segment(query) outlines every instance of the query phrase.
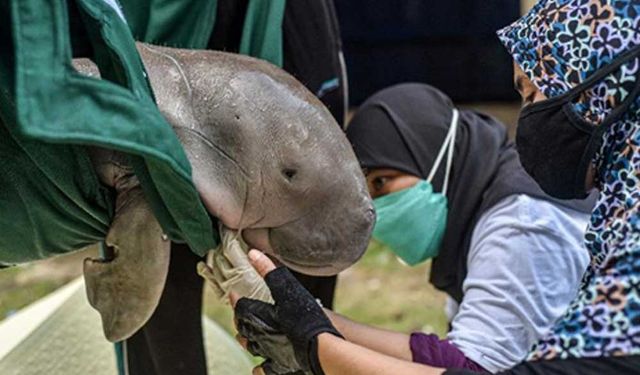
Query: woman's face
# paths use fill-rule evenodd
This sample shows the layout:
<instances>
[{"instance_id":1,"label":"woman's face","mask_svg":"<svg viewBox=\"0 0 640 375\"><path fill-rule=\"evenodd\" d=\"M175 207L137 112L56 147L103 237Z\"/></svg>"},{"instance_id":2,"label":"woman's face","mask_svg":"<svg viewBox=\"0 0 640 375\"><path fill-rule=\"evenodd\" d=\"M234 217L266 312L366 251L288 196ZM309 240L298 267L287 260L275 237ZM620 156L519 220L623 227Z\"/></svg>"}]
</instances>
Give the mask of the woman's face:
<instances>
[{"instance_id":1,"label":"woman's face","mask_svg":"<svg viewBox=\"0 0 640 375\"><path fill-rule=\"evenodd\" d=\"M521 69L518 64L514 63L514 84L522 99L522 105L523 107L536 102L541 101L546 99L546 97L531 81L528 77Z\"/></svg>"},{"instance_id":2,"label":"woman's face","mask_svg":"<svg viewBox=\"0 0 640 375\"><path fill-rule=\"evenodd\" d=\"M420 181L419 177L393 169L388 169L371 169L365 172L368 188L372 198L376 198L411 187L418 183Z\"/></svg>"},{"instance_id":3,"label":"woman's face","mask_svg":"<svg viewBox=\"0 0 640 375\"><path fill-rule=\"evenodd\" d=\"M514 62L514 84L522 99L522 107L547 99L547 97L536 87L522 70L517 63ZM591 190L594 186L595 167L593 165L588 169L585 181L585 186L587 191Z\"/></svg>"}]
</instances>

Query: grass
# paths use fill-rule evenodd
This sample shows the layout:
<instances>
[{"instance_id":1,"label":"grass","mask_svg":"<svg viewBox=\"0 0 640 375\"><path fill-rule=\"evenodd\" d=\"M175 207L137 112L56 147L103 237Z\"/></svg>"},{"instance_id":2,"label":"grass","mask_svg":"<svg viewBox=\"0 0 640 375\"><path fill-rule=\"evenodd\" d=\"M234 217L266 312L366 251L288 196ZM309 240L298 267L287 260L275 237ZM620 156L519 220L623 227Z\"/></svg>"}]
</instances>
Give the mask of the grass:
<instances>
[{"instance_id":1,"label":"grass","mask_svg":"<svg viewBox=\"0 0 640 375\"><path fill-rule=\"evenodd\" d=\"M90 247L85 250L44 260L0 270L0 321L4 318L23 307L43 297L76 278L82 274L82 262L85 257L96 256L97 247Z\"/></svg>"},{"instance_id":2,"label":"grass","mask_svg":"<svg viewBox=\"0 0 640 375\"><path fill-rule=\"evenodd\" d=\"M428 282L429 263L423 264L417 267L409 267L400 263L391 252L376 243L372 243L364 257L354 266L341 274L339 278L336 299L336 311L356 321L390 329L406 332L419 330L443 335L446 331L447 322L443 312L444 295L436 291ZM41 298L81 274L81 259L87 256L86 251L72 255L60 257L19 267L0 270L0 320L28 304ZM232 313L229 306L218 301L207 286L205 293L204 313L233 334Z\"/></svg>"},{"instance_id":3,"label":"grass","mask_svg":"<svg viewBox=\"0 0 640 375\"><path fill-rule=\"evenodd\" d=\"M0 270L0 320L10 315L29 304L41 298L54 291L70 280L57 278L47 279L37 279L25 278L24 275L30 272L31 266L24 266Z\"/></svg>"},{"instance_id":4,"label":"grass","mask_svg":"<svg viewBox=\"0 0 640 375\"><path fill-rule=\"evenodd\" d=\"M341 275L339 279L336 300L336 311L356 321L403 332L422 331L443 335L446 331L447 323L443 308L444 304L444 294L437 292L428 282L429 262L415 267L409 267L399 262L391 252L374 242L370 246L362 260Z\"/></svg>"}]
</instances>

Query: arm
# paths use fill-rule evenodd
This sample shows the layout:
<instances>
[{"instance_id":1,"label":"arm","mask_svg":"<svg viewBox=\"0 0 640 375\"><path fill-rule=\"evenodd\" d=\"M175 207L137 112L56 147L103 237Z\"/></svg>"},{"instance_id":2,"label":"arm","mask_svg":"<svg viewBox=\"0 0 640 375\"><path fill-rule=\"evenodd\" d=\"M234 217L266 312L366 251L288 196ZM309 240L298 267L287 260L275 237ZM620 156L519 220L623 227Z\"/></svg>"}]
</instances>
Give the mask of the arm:
<instances>
[{"instance_id":1,"label":"arm","mask_svg":"<svg viewBox=\"0 0 640 375\"><path fill-rule=\"evenodd\" d=\"M318 353L321 365L323 370L326 375L339 375L343 374L358 375L388 375L393 374L414 375L439 375L444 373L444 369L440 369L405 361L381 354L358 345L346 341L328 333L323 333L318 336Z\"/></svg>"},{"instance_id":2,"label":"arm","mask_svg":"<svg viewBox=\"0 0 640 375\"><path fill-rule=\"evenodd\" d=\"M525 358L531 347L550 327L565 310L578 289L579 281L587 261L586 251L581 246L581 235L577 228L583 226L565 220L562 213L550 203L517 196L497 205L482 217L475 228L468 257L468 273L463 285L464 297L459 310L452 323L452 329L447 338L479 364L491 372L513 366ZM567 232L568 228L575 225L575 233ZM565 231L567 235L558 235L558 231Z\"/></svg>"},{"instance_id":3,"label":"arm","mask_svg":"<svg viewBox=\"0 0 640 375\"><path fill-rule=\"evenodd\" d=\"M285 335L292 348L293 355L297 363L297 368L287 365L292 361L286 361L284 368L291 372L302 369L305 373L322 374L435 374L441 374L442 370L416 364L382 354L344 340L312 296L302 287L286 268L276 268L268 257L253 249L248 255L252 264L268 285L274 300L274 305L245 298L239 299L232 293L231 298L235 313L237 327L246 348L254 354L263 356L267 360L262 364L263 368L283 367L277 360L283 356L279 352L282 347L274 348L272 344L279 337Z\"/></svg>"},{"instance_id":4,"label":"arm","mask_svg":"<svg viewBox=\"0 0 640 375\"><path fill-rule=\"evenodd\" d=\"M354 322L332 311L325 309L326 314L339 332L349 341L355 344L400 360L408 361L412 361L412 354L410 348L410 337L406 334L377 328Z\"/></svg>"},{"instance_id":5,"label":"arm","mask_svg":"<svg viewBox=\"0 0 640 375\"><path fill-rule=\"evenodd\" d=\"M328 310L324 313L329 317L332 323L347 340L361 347L369 349L379 356L385 355L398 360L418 363L438 368L466 368L477 371L484 369L471 359L467 357L465 353L449 341L440 339L437 335L414 332L411 336L404 334L359 324Z\"/></svg>"}]
</instances>

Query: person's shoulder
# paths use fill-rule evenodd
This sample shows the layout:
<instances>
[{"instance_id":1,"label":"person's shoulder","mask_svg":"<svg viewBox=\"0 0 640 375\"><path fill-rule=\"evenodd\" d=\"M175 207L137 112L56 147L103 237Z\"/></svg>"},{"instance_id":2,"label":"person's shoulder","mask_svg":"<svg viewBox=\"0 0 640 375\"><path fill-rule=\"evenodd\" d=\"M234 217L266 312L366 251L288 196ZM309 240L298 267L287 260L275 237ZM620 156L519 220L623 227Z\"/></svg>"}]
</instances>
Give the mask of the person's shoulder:
<instances>
[{"instance_id":1,"label":"person's shoulder","mask_svg":"<svg viewBox=\"0 0 640 375\"><path fill-rule=\"evenodd\" d=\"M489 225L494 226L503 223L507 223L516 227L547 229L553 231L565 232L568 230L572 232L578 231L580 235L583 235L589 222L590 214L576 210L566 206L547 200L534 197L524 194L513 194L502 199L483 213L478 221L478 225Z\"/></svg>"},{"instance_id":2,"label":"person's shoulder","mask_svg":"<svg viewBox=\"0 0 640 375\"><path fill-rule=\"evenodd\" d=\"M469 262L483 262L492 259L513 265L536 262L560 266L570 262L586 266L588 256L584 243L584 236L588 225L589 215L543 199L536 198L523 194L514 194L504 198L485 212L478 221L474 229L470 245ZM542 255L547 260L536 260Z\"/></svg>"},{"instance_id":3,"label":"person's shoulder","mask_svg":"<svg viewBox=\"0 0 640 375\"><path fill-rule=\"evenodd\" d=\"M529 196L525 194L516 194L505 197L482 214L475 226L472 238L472 245L480 246L488 241L494 245L501 237L505 243L522 242L537 246L554 244L556 247L561 245L566 248L579 249L584 248L584 237L589 221L589 214L584 213L550 201Z\"/></svg>"}]
</instances>

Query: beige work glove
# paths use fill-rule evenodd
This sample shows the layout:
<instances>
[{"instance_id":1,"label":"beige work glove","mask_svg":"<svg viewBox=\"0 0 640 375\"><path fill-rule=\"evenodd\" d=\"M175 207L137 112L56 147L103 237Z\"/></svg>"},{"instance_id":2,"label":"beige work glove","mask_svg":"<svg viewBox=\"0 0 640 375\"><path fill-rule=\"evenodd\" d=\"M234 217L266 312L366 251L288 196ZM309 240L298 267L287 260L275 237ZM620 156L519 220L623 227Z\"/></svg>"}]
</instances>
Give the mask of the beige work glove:
<instances>
[{"instance_id":1,"label":"beige work glove","mask_svg":"<svg viewBox=\"0 0 640 375\"><path fill-rule=\"evenodd\" d=\"M228 303L228 294L233 291L242 297L260 300L269 303L274 303L269 289L264 281L250 263L247 254L249 249L237 232L220 225L221 242L218 248L209 252L206 262L199 262L197 268L198 274L208 281L218 298Z\"/></svg>"}]
</instances>

